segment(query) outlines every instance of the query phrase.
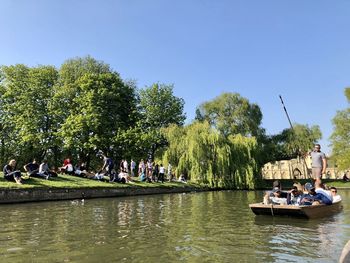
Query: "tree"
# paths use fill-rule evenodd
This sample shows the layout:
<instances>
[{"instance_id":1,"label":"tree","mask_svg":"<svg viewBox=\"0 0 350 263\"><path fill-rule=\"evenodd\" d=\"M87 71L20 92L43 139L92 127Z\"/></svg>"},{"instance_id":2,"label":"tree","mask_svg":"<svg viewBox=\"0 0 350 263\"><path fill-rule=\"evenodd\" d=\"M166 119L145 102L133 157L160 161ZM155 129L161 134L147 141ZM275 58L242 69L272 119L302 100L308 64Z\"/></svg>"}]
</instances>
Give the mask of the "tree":
<instances>
[{"instance_id":1,"label":"tree","mask_svg":"<svg viewBox=\"0 0 350 263\"><path fill-rule=\"evenodd\" d=\"M289 128L285 129L280 133L275 135L269 136L265 136L262 142L262 146L260 156L259 163L263 165L263 164L271 161L291 159L296 157L301 154L302 155L309 151L313 146L322 136L319 126L315 125L310 127L307 125L297 124L293 124L294 129L293 130Z\"/></svg>"},{"instance_id":2,"label":"tree","mask_svg":"<svg viewBox=\"0 0 350 263\"><path fill-rule=\"evenodd\" d=\"M1 85L1 124L2 122L1 140L4 147L14 156L19 157L19 160L28 161L28 159L34 157L38 158L42 157L49 151L52 146L53 133L52 128L52 121L49 109L49 102L53 94L53 87L56 83L58 78L57 70L51 66L41 66L30 68L24 65L16 65L14 66L3 66L1 69L2 80Z\"/></svg>"},{"instance_id":3,"label":"tree","mask_svg":"<svg viewBox=\"0 0 350 263\"><path fill-rule=\"evenodd\" d=\"M104 73L99 75L91 74L85 74L75 82L78 88L78 95L72 101L72 105L69 109L69 114L63 123L59 131L64 146L69 149L75 149L81 159L88 162L91 154L96 149L100 149L107 153L114 155L114 157L121 157L120 149L115 147L114 140L120 130L126 130L129 126L132 119L132 115L136 107L134 87L126 86L117 73Z\"/></svg>"},{"instance_id":4,"label":"tree","mask_svg":"<svg viewBox=\"0 0 350 263\"><path fill-rule=\"evenodd\" d=\"M172 125L162 131L170 144L166 149L163 158L163 163L167 164L170 163L176 168L177 175L184 174L192 181L212 186L228 188L254 188L255 182L254 174L258 172L257 166L255 161L257 152L257 145L255 137L249 138L245 137L239 134L226 137L215 129L206 121L201 122L197 121L184 127L180 127L176 125Z\"/></svg>"},{"instance_id":5,"label":"tree","mask_svg":"<svg viewBox=\"0 0 350 263\"><path fill-rule=\"evenodd\" d=\"M332 121L334 128L333 132L330 138L331 142L332 150L332 157L335 161L340 169L348 169L350 166L350 108L338 111ZM350 101L350 88L345 88L345 95L349 104Z\"/></svg>"},{"instance_id":6,"label":"tree","mask_svg":"<svg viewBox=\"0 0 350 263\"><path fill-rule=\"evenodd\" d=\"M205 120L209 122L211 126L215 127L219 131L225 136L240 134L244 136L257 136L261 133L260 128L262 117L261 110L257 104L252 104L246 99L242 97L237 93L224 93L212 100L204 103L199 106L196 111L196 120L202 121Z\"/></svg>"},{"instance_id":7,"label":"tree","mask_svg":"<svg viewBox=\"0 0 350 263\"><path fill-rule=\"evenodd\" d=\"M56 92L52 102L52 107L57 125L57 138L59 139L67 154L75 156L81 161L85 161L89 165L94 152L98 149L102 150L114 158L121 158L122 154L120 145L116 138L123 131L128 129L132 124L136 122L137 110L137 98L135 86L132 82L124 82L118 73L110 69L109 65L89 57L67 60L61 67L59 71L59 85L56 86Z\"/></svg>"},{"instance_id":8,"label":"tree","mask_svg":"<svg viewBox=\"0 0 350 263\"><path fill-rule=\"evenodd\" d=\"M166 85L157 83L140 91L140 108L141 118L139 122L139 125L145 132L153 134L149 137L153 138L149 152L150 157L152 160L157 149L167 144L162 135L159 129L167 127L171 124L183 125L184 121L186 117L183 111L184 105L184 100L173 95L173 85Z\"/></svg>"}]
</instances>

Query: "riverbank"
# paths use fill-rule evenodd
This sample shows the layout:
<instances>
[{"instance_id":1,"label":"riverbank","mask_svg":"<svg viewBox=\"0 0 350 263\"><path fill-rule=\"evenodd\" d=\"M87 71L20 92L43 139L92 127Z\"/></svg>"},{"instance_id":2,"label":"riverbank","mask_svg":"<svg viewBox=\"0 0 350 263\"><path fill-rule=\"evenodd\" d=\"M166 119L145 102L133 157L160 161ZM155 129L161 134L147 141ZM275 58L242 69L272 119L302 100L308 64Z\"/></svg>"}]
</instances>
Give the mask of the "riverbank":
<instances>
[{"instance_id":1,"label":"riverbank","mask_svg":"<svg viewBox=\"0 0 350 263\"><path fill-rule=\"evenodd\" d=\"M212 190L210 188L191 183L172 182L158 183L150 183L140 182L135 179L135 181L127 184L113 183L87 179L68 175L60 175L60 176L46 180L38 178L31 178L25 179L23 184L19 185L13 182L9 182L0 177L0 204L6 204L26 202L48 201L93 198L132 196L139 195L162 194L172 193L195 192Z\"/></svg>"},{"instance_id":2,"label":"riverbank","mask_svg":"<svg viewBox=\"0 0 350 263\"><path fill-rule=\"evenodd\" d=\"M205 191L222 190L217 188L213 188L193 183L170 182L160 183L153 183L139 182L138 178L134 178L134 182L126 184L104 182L95 180L91 180L74 176L62 175L46 180L38 178L27 178L22 185L6 181L0 173L0 204L5 204L29 202L65 200L95 198L115 197L143 195L158 194L200 192ZM329 186L334 186L340 189L350 189L350 182L325 180L325 183ZM271 189L273 180L264 180L258 184L257 190L264 190ZM293 184L294 180L280 180L284 189L290 189ZM310 180L301 180L302 184Z\"/></svg>"}]
</instances>

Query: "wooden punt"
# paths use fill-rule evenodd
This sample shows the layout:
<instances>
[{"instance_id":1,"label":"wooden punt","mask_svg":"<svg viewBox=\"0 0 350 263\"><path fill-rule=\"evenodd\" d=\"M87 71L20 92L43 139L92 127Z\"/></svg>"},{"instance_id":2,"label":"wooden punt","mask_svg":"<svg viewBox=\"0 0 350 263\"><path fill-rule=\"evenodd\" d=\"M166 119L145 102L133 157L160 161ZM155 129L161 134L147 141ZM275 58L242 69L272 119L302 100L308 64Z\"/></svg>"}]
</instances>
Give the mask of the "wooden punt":
<instances>
[{"instance_id":1,"label":"wooden punt","mask_svg":"<svg viewBox=\"0 0 350 263\"><path fill-rule=\"evenodd\" d=\"M319 218L329 216L338 212L342 209L341 201L328 205L321 204L319 205L300 206L288 205L282 205L270 204L266 205L262 203L249 204L249 206L253 212L257 215L283 216L299 217L311 219L315 218Z\"/></svg>"}]
</instances>

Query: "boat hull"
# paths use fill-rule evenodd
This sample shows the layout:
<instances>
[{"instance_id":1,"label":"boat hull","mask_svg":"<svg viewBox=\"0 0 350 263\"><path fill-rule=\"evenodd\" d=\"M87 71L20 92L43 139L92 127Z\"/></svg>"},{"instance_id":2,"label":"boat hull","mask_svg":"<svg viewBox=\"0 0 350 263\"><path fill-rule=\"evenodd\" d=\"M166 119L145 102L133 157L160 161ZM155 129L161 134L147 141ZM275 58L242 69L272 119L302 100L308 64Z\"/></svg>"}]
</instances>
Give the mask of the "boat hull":
<instances>
[{"instance_id":1,"label":"boat hull","mask_svg":"<svg viewBox=\"0 0 350 263\"><path fill-rule=\"evenodd\" d=\"M257 215L283 216L299 217L304 218L310 218L308 219L319 218L329 216L338 212L341 211L342 207L341 202L338 202L331 205L322 205L324 204L318 205L304 206L282 205L271 205L273 204L265 205L262 203L250 204L249 206L253 212Z\"/></svg>"}]
</instances>

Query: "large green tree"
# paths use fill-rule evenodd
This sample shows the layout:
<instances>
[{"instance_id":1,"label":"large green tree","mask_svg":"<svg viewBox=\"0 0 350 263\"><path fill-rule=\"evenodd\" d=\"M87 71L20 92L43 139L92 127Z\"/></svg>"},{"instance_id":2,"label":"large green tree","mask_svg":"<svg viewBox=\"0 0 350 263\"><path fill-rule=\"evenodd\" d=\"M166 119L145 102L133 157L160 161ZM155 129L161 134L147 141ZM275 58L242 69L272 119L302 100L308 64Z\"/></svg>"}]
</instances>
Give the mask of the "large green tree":
<instances>
[{"instance_id":1,"label":"large green tree","mask_svg":"<svg viewBox=\"0 0 350 263\"><path fill-rule=\"evenodd\" d=\"M68 153L77 157L82 161L89 163L94 152L98 149L102 150L113 157L119 159L123 154L119 142L115 140L118 134L127 129L135 122L137 107L137 99L135 87L129 83L123 81L117 72L112 71L109 66L103 63L89 57L85 58L79 58L66 61L62 66L60 70L60 84L57 88L53 103L53 108L55 108L57 123L60 123L57 132L58 137L62 140L62 144Z\"/></svg>"},{"instance_id":2,"label":"large green tree","mask_svg":"<svg viewBox=\"0 0 350 263\"><path fill-rule=\"evenodd\" d=\"M345 109L338 111L336 115L332 120L334 128L333 132L330 138L332 147L332 157L336 162L340 169L349 169L350 165L350 109L349 107ZM345 88L345 95L347 99L348 103L350 103L350 88Z\"/></svg>"},{"instance_id":3,"label":"large green tree","mask_svg":"<svg viewBox=\"0 0 350 263\"><path fill-rule=\"evenodd\" d=\"M238 93L224 93L210 101L202 103L196 110L196 119L201 121L204 120L208 121L208 122L225 136L239 134L246 136L258 136L262 133L260 127L262 119L262 114L258 105L250 102L245 98L241 97Z\"/></svg>"},{"instance_id":4,"label":"large green tree","mask_svg":"<svg viewBox=\"0 0 350 263\"><path fill-rule=\"evenodd\" d=\"M177 97L173 94L173 85L169 85L156 83L151 86L144 89L140 90L140 120L138 124L141 129L148 134L148 138L151 139L149 151L150 158L153 159L156 151L159 148L166 145L166 139L161 135L160 129L167 127L171 124L182 125L186 117L183 111L184 105L184 99Z\"/></svg>"},{"instance_id":5,"label":"large green tree","mask_svg":"<svg viewBox=\"0 0 350 263\"><path fill-rule=\"evenodd\" d=\"M165 164L171 163L175 168L177 176L184 174L191 180L200 183L213 186L229 188L254 188L255 182L254 176L258 171L258 167L256 162L257 146L256 139L253 137L248 138L239 134L226 137L215 129L206 121L199 122L197 121L184 127L174 125L162 130L170 145L166 149L163 158Z\"/></svg>"},{"instance_id":6,"label":"large green tree","mask_svg":"<svg viewBox=\"0 0 350 263\"><path fill-rule=\"evenodd\" d=\"M5 156L9 157L11 156L18 157L20 161L26 161L32 157L43 157L52 150L53 144L53 124L49 107L50 100L54 91L53 87L57 84L58 72L53 66L41 66L30 68L24 65L16 65L14 66L3 66L1 69L2 80L0 86L1 129L1 137L2 147L6 148L1 150Z\"/></svg>"}]
</instances>

